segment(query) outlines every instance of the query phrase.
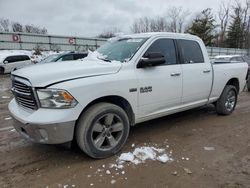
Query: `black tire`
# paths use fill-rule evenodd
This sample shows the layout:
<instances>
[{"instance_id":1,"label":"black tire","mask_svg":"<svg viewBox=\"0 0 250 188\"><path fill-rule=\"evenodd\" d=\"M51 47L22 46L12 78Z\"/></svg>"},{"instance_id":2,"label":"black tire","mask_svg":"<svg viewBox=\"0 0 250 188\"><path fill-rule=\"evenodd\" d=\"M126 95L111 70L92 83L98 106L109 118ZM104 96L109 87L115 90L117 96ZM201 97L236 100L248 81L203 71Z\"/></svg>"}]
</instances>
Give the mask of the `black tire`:
<instances>
[{"instance_id":1,"label":"black tire","mask_svg":"<svg viewBox=\"0 0 250 188\"><path fill-rule=\"evenodd\" d=\"M237 102L237 90L235 86L230 85L226 85L220 97L216 103L216 110L219 115L230 115L234 110L236 106Z\"/></svg>"},{"instance_id":2,"label":"black tire","mask_svg":"<svg viewBox=\"0 0 250 188\"><path fill-rule=\"evenodd\" d=\"M4 73L4 68L2 67L0 67L0 75L3 75Z\"/></svg>"},{"instance_id":3,"label":"black tire","mask_svg":"<svg viewBox=\"0 0 250 188\"><path fill-rule=\"evenodd\" d=\"M81 150L91 157L100 159L109 157L119 152L124 145L128 137L130 128L128 116L124 110L118 106L108 103L99 103L92 106L80 116L76 126L76 130L75 134L77 143Z\"/></svg>"}]
</instances>

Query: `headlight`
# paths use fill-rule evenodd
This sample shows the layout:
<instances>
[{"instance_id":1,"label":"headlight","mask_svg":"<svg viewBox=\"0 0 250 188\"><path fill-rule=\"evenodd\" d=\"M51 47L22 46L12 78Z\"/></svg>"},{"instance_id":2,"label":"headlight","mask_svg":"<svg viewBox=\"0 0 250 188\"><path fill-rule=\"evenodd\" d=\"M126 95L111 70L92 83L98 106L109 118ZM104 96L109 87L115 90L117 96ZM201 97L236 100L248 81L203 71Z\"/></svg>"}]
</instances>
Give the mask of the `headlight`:
<instances>
[{"instance_id":1,"label":"headlight","mask_svg":"<svg viewBox=\"0 0 250 188\"><path fill-rule=\"evenodd\" d=\"M54 89L38 89L37 92L41 107L44 108L71 108L75 106L76 106L77 102L68 92L64 90Z\"/></svg>"}]
</instances>

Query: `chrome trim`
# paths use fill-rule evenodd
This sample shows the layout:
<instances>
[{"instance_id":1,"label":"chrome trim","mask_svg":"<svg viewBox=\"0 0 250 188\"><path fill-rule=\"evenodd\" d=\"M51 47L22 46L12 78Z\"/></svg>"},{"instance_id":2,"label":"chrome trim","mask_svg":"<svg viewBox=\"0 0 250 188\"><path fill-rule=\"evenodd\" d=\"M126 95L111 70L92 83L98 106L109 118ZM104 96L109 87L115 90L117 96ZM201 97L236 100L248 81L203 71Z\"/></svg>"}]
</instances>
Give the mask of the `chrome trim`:
<instances>
[{"instance_id":1,"label":"chrome trim","mask_svg":"<svg viewBox=\"0 0 250 188\"><path fill-rule=\"evenodd\" d=\"M30 82L24 78L12 75L11 77L12 81L12 86L11 90L13 94L18 105L24 109L30 111L34 111L38 109L39 105L34 88L32 87Z\"/></svg>"}]
</instances>

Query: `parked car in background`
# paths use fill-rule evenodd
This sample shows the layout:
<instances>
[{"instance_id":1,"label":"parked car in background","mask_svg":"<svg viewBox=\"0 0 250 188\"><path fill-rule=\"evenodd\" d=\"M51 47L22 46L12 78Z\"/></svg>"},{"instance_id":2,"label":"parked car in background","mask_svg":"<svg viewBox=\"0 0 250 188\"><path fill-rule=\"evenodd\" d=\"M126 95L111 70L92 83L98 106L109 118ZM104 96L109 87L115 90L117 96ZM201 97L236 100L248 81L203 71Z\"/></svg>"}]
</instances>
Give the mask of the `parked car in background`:
<instances>
[{"instance_id":1,"label":"parked car in background","mask_svg":"<svg viewBox=\"0 0 250 188\"><path fill-rule=\"evenodd\" d=\"M49 63L53 62L68 61L76 60L84 58L89 54L85 53L82 53L71 52L67 53L64 53L54 54L47 57L38 63Z\"/></svg>"},{"instance_id":2,"label":"parked car in background","mask_svg":"<svg viewBox=\"0 0 250 188\"><path fill-rule=\"evenodd\" d=\"M215 56L214 59L214 63L224 63L228 61L229 62L244 62L248 63L248 64L247 85L248 91L250 91L250 57L249 57L245 55L218 55L220 56Z\"/></svg>"},{"instance_id":3,"label":"parked car in background","mask_svg":"<svg viewBox=\"0 0 250 188\"><path fill-rule=\"evenodd\" d=\"M0 54L0 74L11 73L13 71L29 65L31 65L33 64L29 56L24 54L17 54L9 53L11 54L5 53L4 54Z\"/></svg>"}]
</instances>

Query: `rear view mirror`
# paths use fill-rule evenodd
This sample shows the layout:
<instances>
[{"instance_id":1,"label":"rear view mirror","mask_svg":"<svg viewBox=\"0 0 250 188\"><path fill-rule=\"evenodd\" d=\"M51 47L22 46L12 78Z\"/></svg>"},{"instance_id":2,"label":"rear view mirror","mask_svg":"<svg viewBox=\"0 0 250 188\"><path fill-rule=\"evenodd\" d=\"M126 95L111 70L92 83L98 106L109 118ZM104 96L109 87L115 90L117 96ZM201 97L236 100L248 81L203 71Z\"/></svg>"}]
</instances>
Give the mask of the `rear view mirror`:
<instances>
[{"instance_id":1,"label":"rear view mirror","mask_svg":"<svg viewBox=\"0 0 250 188\"><path fill-rule=\"evenodd\" d=\"M9 62L5 60L3 63L6 64Z\"/></svg>"},{"instance_id":2,"label":"rear view mirror","mask_svg":"<svg viewBox=\"0 0 250 188\"><path fill-rule=\"evenodd\" d=\"M150 52L152 53L148 53L143 56L137 65L137 68L141 68L150 67L157 66L165 63L165 60L164 55L160 54L162 53L156 52Z\"/></svg>"}]
</instances>

